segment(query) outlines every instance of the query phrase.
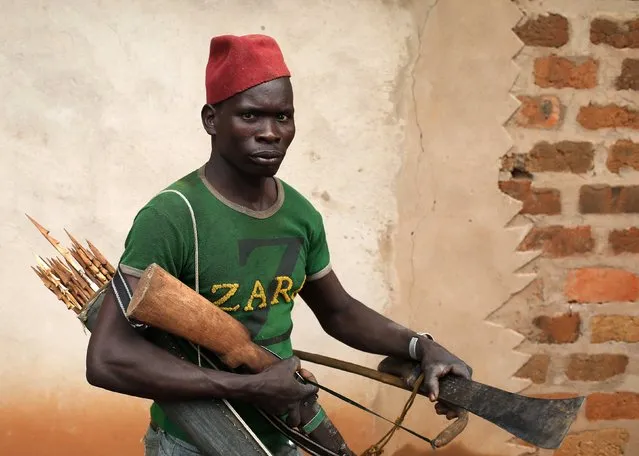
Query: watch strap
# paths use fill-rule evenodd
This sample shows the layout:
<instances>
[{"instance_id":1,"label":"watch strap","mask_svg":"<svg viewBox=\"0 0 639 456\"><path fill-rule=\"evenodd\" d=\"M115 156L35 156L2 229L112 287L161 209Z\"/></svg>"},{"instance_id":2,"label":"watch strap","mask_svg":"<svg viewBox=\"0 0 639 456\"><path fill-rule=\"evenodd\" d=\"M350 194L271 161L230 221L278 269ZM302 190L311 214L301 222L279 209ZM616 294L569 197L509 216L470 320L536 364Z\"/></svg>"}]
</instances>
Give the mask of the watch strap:
<instances>
[{"instance_id":1,"label":"watch strap","mask_svg":"<svg viewBox=\"0 0 639 456\"><path fill-rule=\"evenodd\" d=\"M410 358L417 361L419 360L417 356L416 351L417 343L419 338L418 336L424 336L431 340L433 340L433 338L431 334L426 332L421 332L423 333L417 333L417 336L416 336L412 337L409 343L409 354Z\"/></svg>"}]
</instances>

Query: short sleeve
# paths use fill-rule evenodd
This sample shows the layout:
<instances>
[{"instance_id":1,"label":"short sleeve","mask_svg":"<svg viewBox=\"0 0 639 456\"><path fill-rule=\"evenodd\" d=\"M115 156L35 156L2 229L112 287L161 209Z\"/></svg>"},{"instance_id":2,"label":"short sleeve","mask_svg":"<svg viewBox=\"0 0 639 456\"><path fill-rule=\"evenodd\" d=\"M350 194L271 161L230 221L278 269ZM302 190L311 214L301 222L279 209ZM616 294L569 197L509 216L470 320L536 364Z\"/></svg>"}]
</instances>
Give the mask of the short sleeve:
<instances>
[{"instance_id":1,"label":"short sleeve","mask_svg":"<svg viewBox=\"0 0 639 456\"><path fill-rule=\"evenodd\" d=\"M328 246L324 224L321 214L316 213L315 221L312 226L309 242L309 248L307 256L306 271L307 281L311 281L319 279L325 276L331 271L330 254Z\"/></svg>"},{"instance_id":2,"label":"short sleeve","mask_svg":"<svg viewBox=\"0 0 639 456\"><path fill-rule=\"evenodd\" d=\"M124 251L120 260L120 267L122 272L139 278L145 269L154 262L175 277L180 277L187 257L184 240L176 226L163 214L152 207L144 207L136 216L125 241Z\"/></svg>"}]
</instances>

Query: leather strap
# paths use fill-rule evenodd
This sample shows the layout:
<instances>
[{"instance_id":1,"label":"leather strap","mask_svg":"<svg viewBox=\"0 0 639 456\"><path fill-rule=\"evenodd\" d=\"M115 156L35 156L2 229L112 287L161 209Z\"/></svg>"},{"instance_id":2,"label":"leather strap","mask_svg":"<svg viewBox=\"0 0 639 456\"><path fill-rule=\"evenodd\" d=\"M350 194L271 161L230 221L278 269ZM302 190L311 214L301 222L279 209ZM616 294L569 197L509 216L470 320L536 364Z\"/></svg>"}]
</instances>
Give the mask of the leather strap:
<instances>
[{"instance_id":1,"label":"leather strap","mask_svg":"<svg viewBox=\"0 0 639 456\"><path fill-rule=\"evenodd\" d=\"M119 306L124 316L132 327L139 329L144 329L148 328L148 325L130 320L127 314L127 310L132 296L131 289L124 276L119 265L112 279L110 284Z\"/></svg>"}]
</instances>

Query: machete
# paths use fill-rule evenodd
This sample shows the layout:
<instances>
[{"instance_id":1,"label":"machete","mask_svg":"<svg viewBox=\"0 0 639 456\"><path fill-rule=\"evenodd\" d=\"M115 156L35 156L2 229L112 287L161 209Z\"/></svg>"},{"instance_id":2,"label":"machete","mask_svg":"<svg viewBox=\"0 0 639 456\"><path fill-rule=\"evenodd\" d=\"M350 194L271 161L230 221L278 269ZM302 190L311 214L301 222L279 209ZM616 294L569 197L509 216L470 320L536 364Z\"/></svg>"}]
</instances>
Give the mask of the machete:
<instances>
[{"instance_id":1,"label":"machete","mask_svg":"<svg viewBox=\"0 0 639 456\"><path fill-rule=\"evenodd\" d=\"M543 449L554 449L558 448L569 430L585 398L579 397L564 399L547 399L530 397L510 392L461 377L450 375L440 379L439 383L440 389L439 400L467 411L492 423L524 441ZM321 355L295 350L294 354L302 360L330 367L376 380L409 391L410 378L416 378L416 374L419 370L419 364L387 358L384 359L376 370Z\"/></svg>"}]
</instances>

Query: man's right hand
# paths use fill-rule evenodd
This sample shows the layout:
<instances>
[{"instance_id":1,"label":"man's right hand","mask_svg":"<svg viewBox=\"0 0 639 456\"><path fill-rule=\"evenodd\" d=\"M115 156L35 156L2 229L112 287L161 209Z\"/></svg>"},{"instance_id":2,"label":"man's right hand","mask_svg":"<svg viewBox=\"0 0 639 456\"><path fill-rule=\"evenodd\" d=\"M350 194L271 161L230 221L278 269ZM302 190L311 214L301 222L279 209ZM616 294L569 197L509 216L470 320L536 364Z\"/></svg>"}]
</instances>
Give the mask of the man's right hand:
<instances>
[{"instance_id":1,"label":"man's right hand","mask_svg":"<svg viewBox=\"0 0 639 456\"><path fill-rule=\"evenodd\" d=\"M280 416L288 412L287 423L294 427L300 424L299 404L304 399L317 393L318 388L308 383L302 383L296 374L301 368L299 357L292 357L276 363L259 373L252 375L251 384L245 400L269 413ZM304 377L312 378L312 374L303 370Z\"/></svg>"}]
</instances>

